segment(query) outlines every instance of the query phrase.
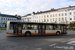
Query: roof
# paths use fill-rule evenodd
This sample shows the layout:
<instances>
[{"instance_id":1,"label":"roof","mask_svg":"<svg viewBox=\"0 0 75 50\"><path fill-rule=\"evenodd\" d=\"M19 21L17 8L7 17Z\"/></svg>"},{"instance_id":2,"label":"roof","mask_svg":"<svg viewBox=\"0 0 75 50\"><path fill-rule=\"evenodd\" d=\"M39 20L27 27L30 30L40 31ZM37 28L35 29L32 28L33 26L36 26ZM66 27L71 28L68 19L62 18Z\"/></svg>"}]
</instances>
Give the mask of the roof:
<instances>
[{"instance_id":1,"label":"roof","mask_svg":"<svg viewBox=\"0 0 75 50\"><path fill-rule=\"evenodd\" d=\"M27 15L23 16L24 17L30 16L32 14L25 14Z\"/></svg>"},{"instance_id":2,"label":"roof","mask_svg":"<svg viewBox=\"0 0 75 50\"><path fill-rule=\"evenodd\" d=\"M70 7L59 8L59 10L70 8L71 8L75 7L75 6L68 6Z\"/></svg>"},{"instance_id":3,"label":"roof","mask_svg":"<svg viewBox=\"0 0 75 50\"><path fill-rule=\"evenodd\" d=\"M67 7L55 9L54 8L50 10L45 11L35 12L37 13L33 12L34 16L36 14L46 13L56 11L64 9L71 8L75 7L75 6L71 6ZM30 16L32 14L28 14L26 15L22 17L25 17Z\"/></svg>"},{"instance_id":4,"label":"roof","mask_svg":"<svg viewBox=\"0 0 75 50\"><path fill-rule=\"evenodd\" d=\"M52 10L42 11L39 12L33 14L35 15L36 14L46 13L50 12L57 11L57 9L50 9Z\"/></svg>"},{"instance_id":5,"label":"roof","mask_svg":"<svg viewBox=\"0 0 75 50\"><path fill-rule=\"evenodd\" d=\"M15 18L17 17L12 15L0 14L0 17L10 17Z\"/></svg>"}]
</instances>

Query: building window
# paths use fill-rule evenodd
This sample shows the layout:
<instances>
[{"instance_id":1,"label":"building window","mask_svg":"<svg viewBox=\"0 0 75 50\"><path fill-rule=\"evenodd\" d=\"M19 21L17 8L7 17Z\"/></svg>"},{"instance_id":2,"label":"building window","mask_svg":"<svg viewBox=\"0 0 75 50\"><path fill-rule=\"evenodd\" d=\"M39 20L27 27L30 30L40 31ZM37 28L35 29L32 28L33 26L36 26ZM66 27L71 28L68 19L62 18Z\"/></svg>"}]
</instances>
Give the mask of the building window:
<instances>
[{"instance_id":1,"label":"building window","mask_svg":"<svg viewBox=\"0 0 75 50\"><path fill-rule=\"evenodd\" d=\"M75 21L75 17L74 15L74 19Z\"/></svg>"},{"instance_id":2,"label":"building window","mask_svg":"<svg viewBox=\"0 0 75 50\"><path fill-rule=\"evenodd\" d=\"M49 20L52 21L52 19Z\"/></svg>"},{"instance_id":3,"label":"building window","mask_svg":"<svg viewBox=\"0 0 75 50\"><path fill-rule=\"evenodd\" d=\"M53 20L54 22L54 17Z\"/></svg>"},{"instance_id":4,"label":"building window","mask_svg":"<svg viewBox=\"0 0 75 50\"><path fill-rule=\"evenodd\" d=\"M5 18L4 19L5 21Z\"/></svg>"},{"instance_id":5,"label":"building window","mask_svg":"<svg viewBox=\"0 0 75 50\"><path fill-rule=\"evenodd\" d=\"M75 18L74 19L75 21Z\"/></svg>"},{"instance_id":6,"label":"building window","mask_svg":"<svg viewBox=\"0 0 75 50\"><path fill-rule=\"evenodd\" d=\"M7 21L7 18L6 19Z\"/></svg>"},{"instance_id":7,"label":"building window","mask_svg":"<svg viewBox=\"0 0 75 50\"><path fill-rule=\"evenodd\" d=\"M49 22L49 19L47 19L47 22Z\"/></svg>"},{"instance_id":8,"label":"building window","mask_svg":"<svg viewBox=\"0 0 75 50\"><path fill-rule=\"evenodd\" d=\"M7 24L7 21L6 22Z\"/></svg>"},{"instance_id":9,"label":"building window","mask_svg":"<svg viewBox=\"0 0 75 50\"><path fill-rule=\"evenodd\" d=\"M57 22L57 17L56 20Z\"/></svg>"},{"instance_id":10,"label":"building window","mask_svg":"<svg viewBox=\"0 0 75 50\"><path fill-rule=\"evenodd\" d=\"M46 17L45 15L44 17Z\"/></svg>"},{"instance_id":11,"label":"building window","mask_svg":"<svg viewBox=\"0 0 75 50\"><path fill-rule=\"evenodd\" d=\"M52 17L52 15L49 16Z\"/></svg>"},{"instance_id":12,"label":"building window","mask_svg":"<svg viewBox=\"0 0 75 50\"><path fill-rule=\"evenodd\" d=\"M53 16L54 18L54 13Z\"/></svg>"},{"instance_id":13,"label":"building window","mask_svg":"<svg viewBox=\"0 0 75 50\"><path fill-rule=\"evenodd\" d=\"M49 15L46 16L49 17Z\"/></svg>"},{"instance_id":14,"label":"building window","mask_svg":"<svg viewBox=\"0 0 75 50\"><path fill-rule=\"evenodd\" d=\"M63 17L63 12L62 15Z\"/></svg>"},{"instance_id":15,"label":"building window","mask_svg":"<svg viewBox=\"0 0 75 50\"><path fill-rule=\"evenodd\" d=\"M60 14L59 15L60 17Z\"/></svg>"},{"instance_id":16,"label":"building window","mask_svg":"<svg viewBox=\"0 0 75 50\"><path fill-rule=\"evenodd\" d=\"M67 16L67 13L65 13L65 16Z\"/></svg>"},{"instance_id":17,"label":"building window","mask_svg":"<svg viewBox=\"0 0 75 50\"><path fill-rule=\"evenodd\" d=\"M60 17L59 20L60 22Z\"/></svg>"},{"instance_id":18,"label":"building window","mask_svg":"<svg viewBox=\"0 0 75 50\"><path fill-rule=\"evenodd\" d=\"M44 19L44 22L46 22L46 19Z\"/></svg>"},{"instance_id":19,"label":"building window","mask_svg":"<svg viewBox=\"0 0 75 50\"><path fill-rule=\"evenodd\" d=\"M62 21L64 21L64 18L62 18Z\"/></svg>"},{"instance_id":20,"label":"building window","mask_svg":"<svg viewBox=\"0 0 75 50\"><path fill-rule=\"evenodd\" d=\"M72 20L72 18L69 19Z\"/></svg>"},{"instance_id":21,"label":"building window","mask_svg":"<svg viewBox=\"0 0 75 50\"><path fill-rule=\"evenodd\" d=\"M67 17L65 17L65 21L67 21Z\"/></svg>"},{"instance_id":22,"label":"building window","mask_svg":"<svg viewBox=\"0 0 75 50\"><path fill-rule=\"evenodd\" d=\"M75 12L74 13L75 15Z\"/></svg>"},{"instance_id":23,"label":"building window","mask_svg":"<svg viewBox=\"0 0 75 50\"><path fill-rule=\"evenodd\" d=\"M72 15L71 11L70 14L71 15Z\"/></svg>"},{"instance_id":24,"label":"building window","mask_svg":"<svg viewBox=\"0 0 75 50\"><path fill-rule=\"evenodd\" d=\"M8 19L9 21L9 18Z\"/></svg>"},{"instance_id":25,"label":"building window","mask_svg":"<svg viewBox=\"0 0 75 50\"><path fill-rule=\"evenodd\" d=\"M3 20L3 18L0 19Z\"/></svg>"},{"instance_id":26,"label":"building window","mask_svg":"<svg viewBox=\"0 0 75 50\"><path fill-rule=\"evenodd\" d=\"M57 13L56 16L57 18Z\"/></svg>"},{"instance_id":27,"label":"building window","mask_svg":"<svg viewBox=\"0 0 75 50\"><path fill-rule=\"evenodd\" d=\"M4 22L5 24L5 21Z\"/></svg>"}]
</instances>

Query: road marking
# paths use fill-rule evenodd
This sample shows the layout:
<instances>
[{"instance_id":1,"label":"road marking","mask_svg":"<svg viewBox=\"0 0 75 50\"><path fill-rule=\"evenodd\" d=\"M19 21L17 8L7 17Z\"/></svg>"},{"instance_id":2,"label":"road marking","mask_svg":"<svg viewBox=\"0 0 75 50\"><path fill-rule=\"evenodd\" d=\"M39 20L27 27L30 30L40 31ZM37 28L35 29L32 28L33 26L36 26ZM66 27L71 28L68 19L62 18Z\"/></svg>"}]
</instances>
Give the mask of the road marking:
<instances>
[{"instance_id":1,"label":"road marking","mask_svg":"<svg viewBox=\"0 0 75 50\"><path fill-rule=\"evenodd\" d=\"M49 45L49 46L53 46L57 44L56 43L54 44Z\"/></svg>"},{"instance_id":2,"label":"road marking","mask_svg":"<svg viewBox=\"0 0 75 50\"><path fill-rule=\"evenodd\" d=\"M74 46L54 46L54 48L56 48L68 50L73 50L74 48Z\"/></svg>"},{"instance_id":3,"label":"road marking","mask_svg":"<svg viewBox=\"0 0 75 50\"><path fill-rule=\"evenodd\" d=\"M65 41L60 42L63 43L67 41Z\"/></svg>"},{"instance_id":4,"label":"road marking","mask_svg":"<svg viewBox=\"0 0 75 50\"><path fill-rule=\"evenodd\" d=\"M38 48L35 50L41 50L43 48Z\"/></svg>"},{"instance_id":5,"label":"road marking","mask_svg":"<svg viewBox=\"0 0 75 50\"><path fill-rule=\"evenodd\" d=\"M75 45L75 41L70 41L72 42L68 42L67 44Z\"/></svg>"},{"instance_id":6,"label":"road marking","mask_svg":"<svg viewBox=\"0 0 75 50\"><path fill-rule=\"evenodd\" d=\"M75 40L75 38L71 38L73 39L69 39L71 40Z\"/></svg>"}]
</instances>

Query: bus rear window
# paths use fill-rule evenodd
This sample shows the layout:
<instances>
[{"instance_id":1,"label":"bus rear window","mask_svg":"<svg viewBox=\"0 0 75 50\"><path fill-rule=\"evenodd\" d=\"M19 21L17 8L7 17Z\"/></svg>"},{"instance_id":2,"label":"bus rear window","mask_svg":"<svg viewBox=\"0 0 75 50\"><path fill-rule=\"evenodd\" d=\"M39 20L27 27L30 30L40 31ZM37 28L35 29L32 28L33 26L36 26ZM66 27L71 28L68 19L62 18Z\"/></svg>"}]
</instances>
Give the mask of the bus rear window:
<instances>
[{"instance_id":1,"label":"bus rear window","mask_svg":"<svg viewBox=\"0 0 75 50\"><path fill-rule=\"evenodd\" d=\"M13 24L10 24L10 29L13 29Z\"/></svg>"}]
</instances>

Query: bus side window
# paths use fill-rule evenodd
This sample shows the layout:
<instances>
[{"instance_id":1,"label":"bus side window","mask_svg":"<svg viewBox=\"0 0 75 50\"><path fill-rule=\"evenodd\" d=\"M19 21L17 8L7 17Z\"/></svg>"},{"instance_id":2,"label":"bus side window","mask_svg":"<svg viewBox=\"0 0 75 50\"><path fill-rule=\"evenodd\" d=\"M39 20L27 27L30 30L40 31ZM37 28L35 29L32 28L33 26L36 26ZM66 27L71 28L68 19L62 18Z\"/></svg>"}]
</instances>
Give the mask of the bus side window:
<instances>
[{"instance_id":1,"label":"bus side window","mask_svg":"<svg viewBox=\"0 0 75 50\"><path fill-rule=\"evenodd\" d=\"M49 25L46 25L46 30L49 30Z\"/></svg>"},{"instance_id":2,"label":"bus side window","mask_svg":"<svg viewBox=\"0 0 75 50\"><path fill-rule=\"evenodd\" d=\"M49 25L50 30L53 30L53 26L51 25Z\"/></svg>"},{"instance_id":3,"label":"bus side window","mask_svg":"<svg viewBox=\"0 0 75 50\"><path fill-rule=\"evenodd\" d=\"M31 30L37 30L38 25L32 25L30 26Z\"/></svg>"},{"instance_id":4,"label":"bus side window","mask_svg":"<svg viewBox=\"0 0 75 50\"><path fill-rule=\"evenodd\" d=\"M57 29L58 30L60 30L60 26L58 24Z\"/></svg>"},{"instance_id":5,"label":"bus side window","mask_svg":"<svg viewBox=\"0 0 75 50\"><path fill-rule=\"evenodd\" d=\"M51 25L46 25L46 30L53 30L53 26Z\"/></svg>"},{"instance_id":6,"label":"bus side window","mask_svg":"<svg viewBox=\"0 0 75 50\"><path fill-rule=\"evenodd\" d=\"M34 30L37 30L38 26L39 25L34 25Z\"/></svg>"},{"instance_id":7,"label":"bus side window","mask_svg":"<svg viewBox=\"0 0 75 50\"><path fill-rule=\"evenodd\" d=\"M28 24L27 29L31 29L31 25L29 25Z\"/></svg>"},{"instance_id":8,"label":"bus side window","mask_svg":"<svg viewBox=\"0 0 75 50\"><path fill-rule=\"evenodd\" d=\"M54 25L54 29L56 30L60 30L60 25Z\"/></svg>"}]
</instances>

